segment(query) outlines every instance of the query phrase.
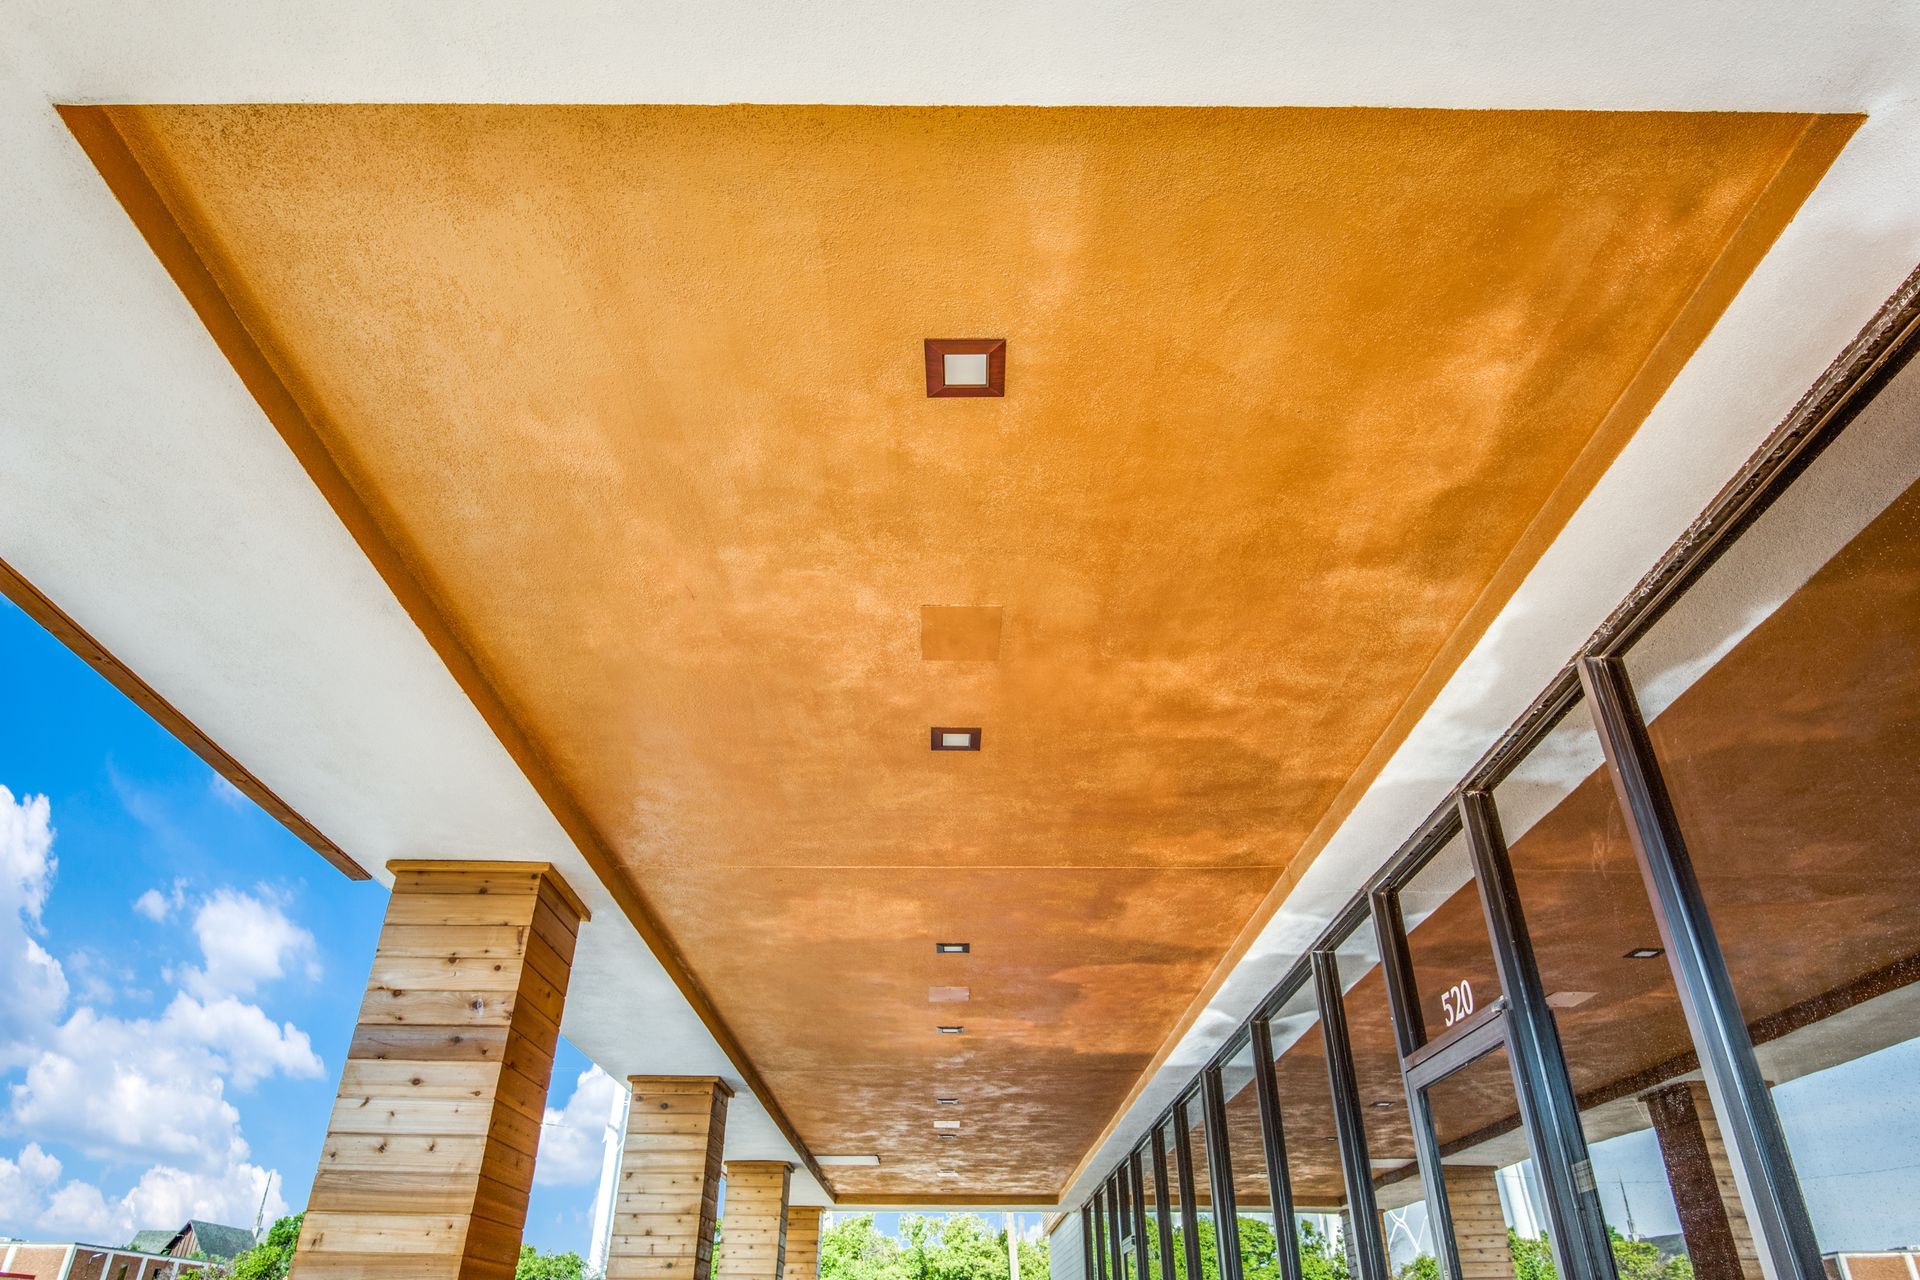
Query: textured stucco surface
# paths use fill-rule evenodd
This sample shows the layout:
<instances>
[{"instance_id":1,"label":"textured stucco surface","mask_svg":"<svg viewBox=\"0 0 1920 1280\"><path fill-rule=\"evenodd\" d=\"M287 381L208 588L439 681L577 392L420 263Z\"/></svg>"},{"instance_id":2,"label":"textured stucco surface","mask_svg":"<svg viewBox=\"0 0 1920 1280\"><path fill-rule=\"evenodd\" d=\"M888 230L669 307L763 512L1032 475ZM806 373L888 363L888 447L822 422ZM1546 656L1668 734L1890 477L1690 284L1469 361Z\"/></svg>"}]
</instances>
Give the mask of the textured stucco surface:
<instances>
[{"instance_id":1,"label":"textured stucco surface","mask_svg":"<svg viewBox=\"0 0 1920 1280\"><path fill-rule=\"evenodd\" d=\"M1263 895L1527 530L1804 132L1805 116L1304 110L170 107L115 110L120 127L384 529L629 873L816 1150L883 1150L883 1168L835 1174L850 1192L1054 1191ZM928 402L917 379L923 336L1007 336L1007 399ZM926 662L920 628L923 604L1001 606L997 662ZM937 1041L921 987L952 976L979 1004L963 1048ZM949 1087L974 1099L967 1138L936 1143L924 1103ZM922 976L931 938L961 926L976 944L963 973ZM931 723L984 725L980 755L927 753Z\"/></svg>"}]
</instances>

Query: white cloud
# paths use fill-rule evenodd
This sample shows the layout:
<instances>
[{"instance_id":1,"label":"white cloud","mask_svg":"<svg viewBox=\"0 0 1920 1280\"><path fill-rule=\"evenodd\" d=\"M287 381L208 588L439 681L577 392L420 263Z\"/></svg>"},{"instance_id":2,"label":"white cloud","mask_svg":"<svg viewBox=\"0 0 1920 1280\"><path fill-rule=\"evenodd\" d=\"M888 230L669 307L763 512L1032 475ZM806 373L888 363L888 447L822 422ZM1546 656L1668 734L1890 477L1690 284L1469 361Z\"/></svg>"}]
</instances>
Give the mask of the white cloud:
<instances>
[{"instance_id":1,"label":"white cloud","mask_svg":"<svg viewBox=\"0 0 1920 1280\"><path fill-rule=\"evenodd\" d=\"M61 1183L62 1163L31 1142L13 1160L0 1156L0 1222L44 1236L110 1244L126 1241L140 1228L175 1227L190 1217L251 1226L265 1194L266 1219L270 1221L287 1212L275 1173L245 1161L232 1161L213 1171L194 1173L163 1164L150 1167L130 1190L112 1200L96 1185L76 1179Z\"/></svg>"},{"instance_id":2,"label":"white cloud","mask_svg":"<svg viewBox=\"0 0 1920 1280\"><path fill-rule=\"evenodd\" d=\"M217 773L211 773L208 784L211 795L224 806L237 811L243 811L250 807L251 801L225 777Z\"/></svg>"},{"instance_id":3,"label":"white cloud","mask_svg":"<svg viewBox=\"0 0 1920 1280\"><path fill-rule=\"evenodd\" d=\"M248 1089L270 1077L315 1078L325 1070L306 1033L242 998L302 965L317 973L317 948L312 934L289 918L272 890L217 889L194 908L193 931L202 963L178 970L182 986L158 1016L126 1018L99 1010L115 984L135 977L83 952L71 956L82 1002L68 1010L73 995L61 965L41 944L41 914L55 881L54 830L46 797L19 798L0 786L0 973L0 1071L24 1071L6 1088L4 1128L34 1137L12 1160L0 1155L0 1224L100 1242L123 1240L136 1228L177 1225L189 1217L250 1224L274 1172L253 1163L229 1089ZM130 1188L117 1195L83 1179L62 1180L62 1165L42 1143L64 1143L89 1158L145 1168ZM152 888L133 903L133 910L157 923L175 919L189 906L186 887L177 881L167 893ZM286 1211L276 1188L266 1204L271 1217Z\"/></svg>"},{"instance_id":4,"label":"white cloud","mask_svg":"<svg viewBox=\"0 0 1920 1280\"><path fill-rule=\"evenodd\" d=\"M52 853L54 838L49 800L44 796L15 797L9 789L0 785L0 972L8 976L0 986L0 1070L17 1064L23 1059L15 1046L29 1042L53 1024L68 1000L68 984L60 964L36 939L42 931L41 914L58 865Z\"/></svg>"},{"instance_id":5,"label":"white cloud","mask_svg":"<svg viewBox=\"0 0 1920 1280\"><path fill-rule=\"evenodd\" d=\"M600 1175L606 1135L615 1097L623 1092L619 1083L596 1065L578 1075L573 1093L561 1109L545 1108L533 1179L536 1184L554 1186L579 1185L596 1182Z\"/></svg>"},{"instance_id":6,"label":"white cloud","mask_svg":"<svg viewBox=\"0 0 1920 1280\"><path fill-rule=\"evenodd\" d=\"M164 923L185 906L185 881L175 880L170 891L163 895L158 888L148 888L133 904L136 912L157 923Z\"/></svg>"},{"instance_id":7,"label":"white cloud","mask_svg":"<svg viewBox=\"0 0 1920 1280\"><path fill-rule=\"evenodd\" d=\"M37 926L57 865L52 853L54 834L49 801L45 795L16 798L8 788L0 785L0 911L23 916Z\"/></svg>"},{"instance_id":8,"label":"white cloud","mask_svg":"<svg viewBox=\"0 0 1920 1280\"><path fill-rule=\"evenodd\" d=\"M181 975L186 988L202 998L253 993L261 984L283 977L297 963L311 976L317 976L315 939L311 933L291 920L269 893L250 894L223 887L202 902L195 913L193 928L205 961L204 968L185 968Z\"/></svg>"}]
</instances>

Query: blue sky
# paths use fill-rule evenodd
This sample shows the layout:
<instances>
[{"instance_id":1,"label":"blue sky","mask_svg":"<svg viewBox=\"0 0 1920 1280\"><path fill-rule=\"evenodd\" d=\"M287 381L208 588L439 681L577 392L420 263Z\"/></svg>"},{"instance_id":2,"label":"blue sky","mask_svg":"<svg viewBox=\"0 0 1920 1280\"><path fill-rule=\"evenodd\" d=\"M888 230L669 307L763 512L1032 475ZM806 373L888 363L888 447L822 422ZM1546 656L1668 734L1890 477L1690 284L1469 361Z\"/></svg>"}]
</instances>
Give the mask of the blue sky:
<instances>
[{"instance_id":1,"label":"blue sky","mask_svg":"<svg viewBox=\"0 0 1920 1280\"><path fill-rule=\"evenodd\" d=\"M377 884L348 882L5 600L0 603L0 943L8 978L0 995L0 1234L119 1242L136 1227L176 1226L190 1214L250 1227L269 1173L268 1214L304 1206L387 895ZM540 1247L586 1249L606 1092L587 1126L547 1136L526 1237ZM549 1106L577 1122L587 1108L567 1105L590 1063L563 1041Z\"/></svg>"}]
</instances>

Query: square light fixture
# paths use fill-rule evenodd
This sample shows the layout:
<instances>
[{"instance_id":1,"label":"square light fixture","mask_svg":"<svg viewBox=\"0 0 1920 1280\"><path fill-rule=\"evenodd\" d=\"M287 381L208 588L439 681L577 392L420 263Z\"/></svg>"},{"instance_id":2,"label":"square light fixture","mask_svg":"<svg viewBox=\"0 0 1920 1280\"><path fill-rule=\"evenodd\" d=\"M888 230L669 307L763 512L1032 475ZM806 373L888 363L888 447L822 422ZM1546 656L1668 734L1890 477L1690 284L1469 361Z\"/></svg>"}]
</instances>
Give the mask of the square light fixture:
<instances>
[{"instance_id":1,"label":"square light fixture","mask_svg":"<svg viewBox=\"0 0 1920 1280\"><path fill-rule=\"evenodd\" d=\"M1005 339L925 339L924 350L927 393L931 398L1004 396L1006 345Z\"/></svg>"},{"instance_id":2,"label":"square light fixture","mask_svg":"<svg viewBox=\"0 0 1920 1280\"><path fill-rule=\"evenodd\" d=\"M940 1034L947 1035L959 1035L964 1033L964 1027L960 1025L939 1025L936 1029Z\"/></svg>"},{"instance_id":3,"label":"square light fixture","mask_svg":"<svg viewBox=\"0 0 1920 1280\"><path fill-rule=\"evenodd\" d=\"M937 1120L933 1122L933 1127L938 1130L956 1130L960 1128L960 1122L957 1120Z\"/></svg>"},{"instance_id":4,"label":"square light fixture","mask_svg":"<svg viewBox=\"0 0 1920 1280\"><path fill-rule=\"evenodd\" d=\"M966 942L935 942L935 952L942 954L966 954L970 952L970 944Z\"/></svg>"},{"instance_id":5,"label":"square light fixture","mask_svg":"<svg viewBox=\"0 0 1920 1280\"><path fill-rule=\"evenodd\" d=\"M1639 947L1624 953L1624 958L1642 960L1656 958L1664 954L1663 948L1655 947Z\"/></svg>"},{"instance_id":6,"label":"square light fixture","mask_svg":"<svg viewBox=\"0 0 1920 1280\"><path fill-rule=\"evenodd\" d=\"M980 751L982 730L978 727L936 727L931 728L931 749L935 751Z\"/></svg>"},{"instance_id":7,"label":"square light fixture","mask_svg":"<svg viewBox=\"0 0 1920 1280\"><path fill-rule=\"evenodd\" d=\"M936 1104L949 1106L958 1105L960 1100L957 1096L943 1095L939 1095L934 1098Z\"/></svg>"}]
</instances>

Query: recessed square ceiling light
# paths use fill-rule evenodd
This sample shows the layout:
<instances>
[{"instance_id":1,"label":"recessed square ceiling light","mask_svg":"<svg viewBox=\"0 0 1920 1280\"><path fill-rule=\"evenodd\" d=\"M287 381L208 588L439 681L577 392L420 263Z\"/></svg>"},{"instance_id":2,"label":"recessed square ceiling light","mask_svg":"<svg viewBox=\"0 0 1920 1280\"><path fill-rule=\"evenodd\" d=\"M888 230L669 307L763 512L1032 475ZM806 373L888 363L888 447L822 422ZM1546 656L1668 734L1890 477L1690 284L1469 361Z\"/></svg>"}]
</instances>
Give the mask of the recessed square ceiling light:
<instances>
[{"instance_id":1,"label":"recessed square ceiling light","mask_svg":"<svg viewBox=\"0 0 1920 1280\"><path fill-rule=\"evenodd\" d=\"M1004 339L926 339L924 346L925 370L928 397L936 398L959 397L1004 397L1006 343Z\"/></svg>"},{"instance_id":2,"label":"recessed square ceiling light","mask_svg":"<svg viewBox=\"0 0 1920 1280\"><path fill-rule=\"evenodd\" d=\"M1663 949L1658 947L1639 947L1624 953L1624 958L1640 960L1656 958L1664 954Z\"/></svg>"},{"instance_id":3,"label":"recessed square ceiling light","mask_svg":"<svg viewBox=\"0 0 1920 1280\"><path fill-rule=\"evenodd\" d=\"M1576 1007L1593 998L1597 993L1585 991L1568 991L1556 991L1548 995L1546 999L1548 1006L1555 1008L1571 1008Z\"/></svg>"},{"instance_id":4,"label":"recessed square ceiling light","mask_svg":"<svg viewBox=\"0 0 1920 1280\"><path fill-rule=\"evenodd\" d=\"M950 388L963 387L985 387L988 380L988 356L984 353L962 353L948 352L943 355L943 385Z\"/></svg>"},{"instance_id":5,"label":"recessed square ceiling light","mask_svg":"<svg viewBox=\"0 0 1920 1280\"><path fill-rule=\"evenodd\" d=\"M937 1120L932 1123L934 1128L940 1130L956 1130L960 1128L960 1122L956 1120Z\"/></svg>"},{"instance_id":6,"label":"recessed square ceiling light","mask_svg":"<svg viewBox=\"0 0 1920 1280\"><path fill-rule=\"evenodd\" d=\"M935 751L980 751L982 731L979 727L932 727L931 732L931 749Z\"/></svg>"},{"instance_id":7,"label":"recessed square ceiling light","mask_svg":"<svg viewBox=\"0 0 1920 1280\"><path fill-rule=\"evenodd\" d=\"M970 944L966 942L935 942L935 952L945 954L966 954L970 952Z\"/></svg>"},{"instance_id":8,"label":"recessed square ceiling light","mask_svg":"<svg viewBox=\"0 0 1920 1280\"><path fill-rule=\"evenodd\" d=\"M940 1034L949 1035L958 1035L964 1033L964 1027L959 1025L940 1025L936 1029Z\"/></svg>"}]
</instances>

